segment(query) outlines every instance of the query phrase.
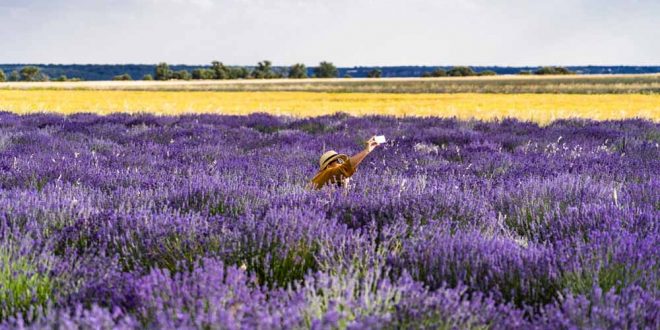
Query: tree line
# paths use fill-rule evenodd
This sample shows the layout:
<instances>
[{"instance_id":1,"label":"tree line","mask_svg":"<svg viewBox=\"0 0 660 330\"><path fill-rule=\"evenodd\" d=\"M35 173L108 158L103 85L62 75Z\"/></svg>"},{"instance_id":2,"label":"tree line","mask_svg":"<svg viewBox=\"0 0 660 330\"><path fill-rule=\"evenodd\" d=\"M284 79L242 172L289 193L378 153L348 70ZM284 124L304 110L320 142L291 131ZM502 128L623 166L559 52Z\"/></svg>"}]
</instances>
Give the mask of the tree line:
<instances>
[{"instance_id":1,"label":"tree line","mask_svg":"<svg viewBox=\"0 0 660 330\"><path fill-rule=\"evenodd\" d=\"M66 75L62 75L55 78L50 78L47 74L43 73L39 67L33 66L26 66L18 70L14 70L7 76L4 71L0 68L0 82L9 81L25 81L29 82L48 81L80 81L80 78L69 78L68 79Z\"/></svg>"},{"instance_id":2,"label":"tree line","mask_svg":"<svg viewBox=\"0 0 660 330\"><path fill-rule=\"evenodd\" d=\"M165 61L157 64L153 73L144 75L141 80L215 80L238 79L271 79L280 78L301 79L308 78L308 69L304 64L298 63L286 68L281 67L275 68L269 60L259 61L255 67L228 66L218 61L213 61L210 67L187 70L173 70ZM0 68L0 82L5 81L79 81L81 78L69 78L65 75L61 75L55 78L50 77L41 71L39 67L33 66L27 66L14 70L8 76ZM457 66L447 70L440 68L422 73L421 77L453 77L476 76L490 76L498 74L490 69L478 72L467 66ZM339 71L335 65L330 62L324 61L312 69L312 78L333 78L338 77ZM524 70L517 73L523 75L552 75L575 74L565 67L548 66L532 70ZM383 75L381 69L371 69L367 74L367 78L379 78ZM112 80L133 80L132 76L127 73L112 76ZM347 73L344 78L351 78Z\"/></svg>"},{"instance_id":3,"label":"tree line","mask_svg":"<svg viewBox=\"0 0 660 330\"><path fill-rule=\"evenodd\" d=\"M274 68L271 61L265 60L260 62L253 68L237 66L228 66L218 61L212 61L210 68L198 68L190 71L186 70L172 70L168 64L164 62L157 64L153 74L147 74L142 77L142 80L193 80L213 79L217 80L232 79L265 79L286 78L297 79L308 78L308 71L306 66L302 63L298 63L291 66L286 70L279 68ZM41 71L39 67L33 66L26 66L18 70L13 70L8 77L0 69L0 81L64 81L81 80L78 78L68 78L64 75L54 79L52 79ZM324 61L319 63L318 67L313 68L313 78L332 78L338 76L338 68L331 62ZM111 80L133 80L133 77L127 73L113 76ZM381 73L378 69L378 77Z\"/></svg>"},{"instance_id":4,"label":"tree line","mask_svg":"<svg viewBox=\"0 0 660 330\"><path fill-rule=\"evenodd\" d=\"M457 66L447 70L440 68L430 71L425 72L420 76L424 78L435 77L454 77L477 76L493 76L498 74L495 71L487 70L476 72L471 68L466 66ZM536 70L522 70L517 74L524 75L560 75L573 74L575 73L564 67L546 66L547 67L542 67Z\"/></svg>"},{"instance_id":5,"label":"tree line","mask_svg":"<svg viewBox=\"0 0 660 330\"><path fill-rule=\"evenodd\" d=\"M256 66L252 68L236 66L227 66L217 60L212 62L210 68L201 68L195 69L190 72L187 70L172 71L168 64L164 62L159 63L156 67L153 75L148 74L143 77L143 80L168 80L172 79L183 80L208 80L213 79L217 80L236 79L273 79L282 78L299 79L308 78L307 68L304 64L300 63L295 64L285 69L281 68L274 68L271 61L266 60L258 62ZM322 61L319 66L314 68L312 77L319 78L332 78L338 76L338 69L332 62Z\"/></svg>"}]
</instances>

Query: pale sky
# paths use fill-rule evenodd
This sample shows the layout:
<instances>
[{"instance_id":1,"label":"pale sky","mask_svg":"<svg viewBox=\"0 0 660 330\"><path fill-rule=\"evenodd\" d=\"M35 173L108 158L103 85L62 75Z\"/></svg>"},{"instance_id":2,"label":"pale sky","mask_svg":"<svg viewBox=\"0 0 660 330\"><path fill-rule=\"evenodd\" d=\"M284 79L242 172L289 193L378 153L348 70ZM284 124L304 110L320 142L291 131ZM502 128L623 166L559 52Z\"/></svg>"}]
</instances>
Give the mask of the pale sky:
<instances>
[{"instance_id":1,"label":"pale sky","mask_svg":"<svg viewBox=\"0 0 660 330\"><path fill-rule=\"evenodd\" d=\"M216 59L230 65L251 65L268 58L275 65L288 65L301 62L311 66L325 59L339 66L374 65L494 65L513 66L536 65L660 65L660 0L654 0L404 0L74 0L0 0L0 63L133 63L150 64L163 61L173 64L206 64Z\"/></svg>"}]
</instances>

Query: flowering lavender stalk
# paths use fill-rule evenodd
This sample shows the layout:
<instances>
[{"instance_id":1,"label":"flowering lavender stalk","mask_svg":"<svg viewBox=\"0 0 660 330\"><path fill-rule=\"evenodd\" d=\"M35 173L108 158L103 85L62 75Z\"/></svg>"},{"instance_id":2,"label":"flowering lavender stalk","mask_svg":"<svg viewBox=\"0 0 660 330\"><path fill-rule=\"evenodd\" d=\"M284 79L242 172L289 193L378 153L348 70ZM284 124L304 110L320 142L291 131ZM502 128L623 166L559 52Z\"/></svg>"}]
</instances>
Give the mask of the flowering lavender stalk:
<instances>
[{"instance_id":1,"label":"flowering lavender stalk","mask_svg":"<svg viewBox=\"0 0 660 330\"><path fill-rule=\"evenodd\" d=\"M541 329L554 328L658 328L660 237L660 124L641 120L607 121L561 120L544 127L511 119L488 122L435 118L353 117L344 114L302 119L257 114L246 116L190 115L179 116L78 114L67 116L48 114L17 115L0 111L0 328L111 328L312 329L449 328ZM318 158L327 148L353 154L374 133L386 135L389 141L360 165L349 191L326 189L312 191L304 188L315 172Z\"/></svg>"}]
</instances>

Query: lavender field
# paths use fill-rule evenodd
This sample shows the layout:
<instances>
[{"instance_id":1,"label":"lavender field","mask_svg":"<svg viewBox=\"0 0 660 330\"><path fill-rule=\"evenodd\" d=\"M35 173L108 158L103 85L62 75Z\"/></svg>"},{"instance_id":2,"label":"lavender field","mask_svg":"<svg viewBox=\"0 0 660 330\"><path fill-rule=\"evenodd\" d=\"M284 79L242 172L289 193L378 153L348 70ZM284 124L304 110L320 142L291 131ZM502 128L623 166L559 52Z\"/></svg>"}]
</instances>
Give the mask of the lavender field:
<instances>
[{"instance_id":1,"label":"lavender field","mask_svg":"<svg viewBox=\"0 0 660 330\"><path fill-rule=\"evenodd\" d=\"M660 124L641 120L607 121L563 120L545 126L513 120L486 122L431 118L351 117L343 114L307 119L257 115L241 116L191 115L174 117L143 115L16 115L0 111L0 327L71 328L335 329L420 328L566 329L573 328L658 329L660 325ZM305 186L318 169L318 158L327 148L350 154L358 152L373 134L385 134L390 141L369 155L352 178L351 189L308 190Z\"/></svg>"}]
</instances>

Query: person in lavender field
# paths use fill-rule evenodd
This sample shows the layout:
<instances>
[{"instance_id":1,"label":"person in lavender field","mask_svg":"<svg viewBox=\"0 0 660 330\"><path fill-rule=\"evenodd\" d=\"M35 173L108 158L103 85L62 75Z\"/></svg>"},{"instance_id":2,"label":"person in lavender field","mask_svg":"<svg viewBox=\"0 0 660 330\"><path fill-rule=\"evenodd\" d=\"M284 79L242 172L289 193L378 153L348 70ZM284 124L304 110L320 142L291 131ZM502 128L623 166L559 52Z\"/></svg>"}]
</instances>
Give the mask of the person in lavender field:
<instances>
[{"instance_id":1,"label":"person in lavender field","mask_svg":"<svg viewBox=\"0 0 660 330\"><path fill-rule=\"evenodd\" d=\"M315 189L320 189L326 185L344 187L348 187L349 179L355 172L358 166L366 156L370 153L380 144L385 142L384 136L374 136L366 142L365 149L350 157L345 154L340 154L333 150L325 152L320 158L319 162L320 168L318 172L310 182L310 186Z\"/></svg>"}]
</instances>

